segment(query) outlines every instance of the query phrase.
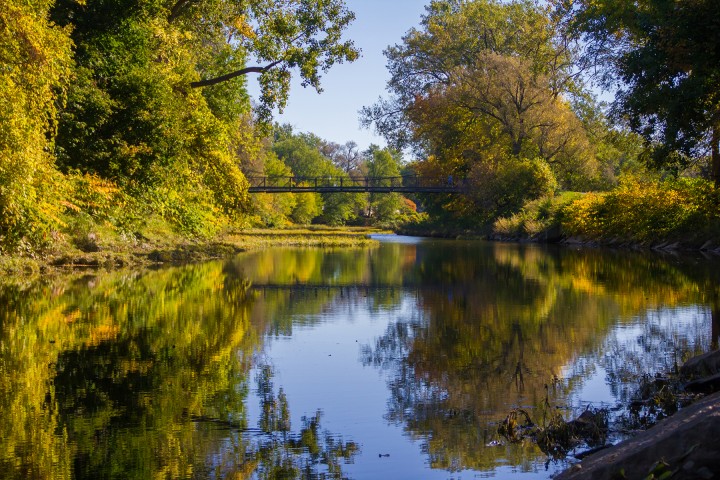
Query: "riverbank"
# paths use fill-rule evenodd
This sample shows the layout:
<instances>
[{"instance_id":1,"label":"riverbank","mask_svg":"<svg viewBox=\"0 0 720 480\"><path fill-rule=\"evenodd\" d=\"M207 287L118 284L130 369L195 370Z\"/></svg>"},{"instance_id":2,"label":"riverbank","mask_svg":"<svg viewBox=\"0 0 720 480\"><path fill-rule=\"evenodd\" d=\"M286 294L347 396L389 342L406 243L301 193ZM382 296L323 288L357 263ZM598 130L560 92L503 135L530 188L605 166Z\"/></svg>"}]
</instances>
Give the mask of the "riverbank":
<instances>
[{"instance_id":1,"label":"riverbank","mask_svg":"<svg viewBox=\"0 0 720 480\"><path fill-rule=\"evenodd\" d=\"M560 245L590 247L604 247L622 249L626 250L680 252L701 252L720 256L720 237L715 236L699 238L660 237L650 240L639 240L617 236L587 237L572 235L564 231L561 225L557 223L553 223L535 231L531 232L523 230L508 232L494 231L488 228L478 230L457 228L435 227L426 228L409 226L399 229L396 233L403 235L451 239L480 240L515 243L556 244Z\"/></svg>"},{"instance_id":2,"label":"riverbank","mask_svg":"<svg viewBox=\"0 0 720 480\"><path fill-rule=\"evenodd\" d=\"M641 432L629 439L588 456L555 478L557 480L577 480L586 479L603 480L644 478L648 479L671 478L704 479L717 478L720 468L717 460L720 455L720 446L715 440L720 424L720 349L687 360L679 370L685 381L680 391L687 394L698 393L706 396L675 413L678 401L670 394L670 404L674 410L665 413L670 415L648 429ZM653 408L663 409L657 398L643 400ZM664 384L655 397L668 393Z\"/></svg>"},{"instance_id":3,"label":"riverbank","mask_svg":"<svg viewBox=\"0 0 720 480\"><path fill-rule=\"evenodd\" d=\"M245 229L231 230L209 239L198 238L194 239L166 232L137 234L132 236L101 236L90 234L80 241L70 242L61 239L46 251L24 255L0 256L0 272L4 275L39 275L54 271L81 269L108 269L190 263L228 257L244 251L270 247L287 246L330 247L355 247L376 243L369 235L388 232L377 228L311 226L279 229Z\"/></svg>"},{"instance_id":4,"label":"riverbank","mask_svg":"<svg viewBox=\"0 0 720 480\"><path fill-rule=\"evenodd\" d=\"M447 218L425 218L423 222L403 227L403 233L451 238L479 238L496 241L515 242L549 243L642 250L683 251L702 251L720 255L720 192L708 181L687 178L660 180L649 180L627 176L613 190L602 192L578 192L566 191L532 200L524 204L520 210L510 215L480 223L474 218L459 218L454 222Z\"/></svg>"}]
</instances>

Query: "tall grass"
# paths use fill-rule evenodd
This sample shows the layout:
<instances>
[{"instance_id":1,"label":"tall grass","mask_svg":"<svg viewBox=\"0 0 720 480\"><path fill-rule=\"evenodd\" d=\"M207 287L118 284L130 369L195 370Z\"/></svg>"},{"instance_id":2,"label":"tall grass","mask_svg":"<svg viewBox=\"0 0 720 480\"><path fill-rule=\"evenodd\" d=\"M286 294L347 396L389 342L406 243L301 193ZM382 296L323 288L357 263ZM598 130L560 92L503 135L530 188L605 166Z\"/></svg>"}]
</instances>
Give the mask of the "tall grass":
<instances>
[{"instance_id":1,"label":"tall grass","mask_svg":"<svg viewBox=\"0 0 720 480\"><path fill-rule=\"evenodd\" d=\"M583 194L576 192L564 192L558 195L550 197L545 197L528 202L521 211L509 217L503 217L496 220L493 225L493 234L500 237L521 239L526 238L532 239L547 235L550 230L557 229L558 235L563 216L564 208L577 199L581 198Z\"/></svg>"}]
</instances>

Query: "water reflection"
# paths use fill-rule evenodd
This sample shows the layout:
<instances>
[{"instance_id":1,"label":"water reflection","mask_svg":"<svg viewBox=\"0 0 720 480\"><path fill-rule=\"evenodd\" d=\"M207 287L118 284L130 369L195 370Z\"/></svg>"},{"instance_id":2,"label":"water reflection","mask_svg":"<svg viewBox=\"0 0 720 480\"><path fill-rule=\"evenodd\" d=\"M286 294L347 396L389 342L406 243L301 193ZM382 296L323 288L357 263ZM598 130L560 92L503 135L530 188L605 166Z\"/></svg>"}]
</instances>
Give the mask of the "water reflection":
<instances>
[{"instance_id":1,"label":"water reflection","mask_svg":"<svg viewBox=\"0 0 720 480\"><path fill-rule=\"evenodd\" d=\"M617 334L607 338L614 325L635 322L646 312L702 302L717 284L700 275L692 263L671 265L654 256L587 251L579 252L496 245L489 252L470 246L450 250L431 249L416 267L432 283L444 288L424 291L418 302L423 314L389 325L386 334L365 350L365 362L390 370L394 374L389 384L391 395L388 419L402 425L413 436L427 439L426 445L433 467L451 470L468 469L490 470L507 462L529 469L539 453L530 445L511 445L504 449L482 447L492 443L497 422L515 405L534 409L540 419L548 407L572 405L571 396L600 365L606 369L610 386L626 400L632 376L658 370L666 359L706 348L710 333L667 328L645 321L639 323L651 327L636 337L643 346L640 363L636 351L621 342Z\"/></svg>"},{"instance_id":2,"label":"water reflection","mask_svg":"<svg viewBox=\"0 0 720 480\"><path fill-rule=\"evenodd\" d=\"M251 478L318 478L324 470L327 478L341 478L340 459L350 460L357 450L352 443L336 442L331 435L320 437L320 415L308 419L296 435L283 423L281 443L276 439L278 426L268 417L260 421L261 436L247 434L248 374L254 353L261 348L262 325L250 324L251 299L247 278L235 275L221 263L208 264L139 274L125 273L69 278L27 288L17 285L3 288L0 301L0 457L5 478ZM271 386L262 391L261 402L266 405L275 403ZM288 404L284 401L282 411L287 416ZM262 384L271 385L266 374Z\"/></svg>"},{"instance_id":3,"label":"water reflection","mask_svg":"<svg viewBox=\"0 0 720 480\"><path fill-rule=\"evenodd\" d=\"M0 464L6 478L372 478L381 452L365 449L367 431L392 427L404 432L411 458L428 478L439 472L470 470L489 472L508 467L517 475L543 470L544 457L534 446L497 444L496 424L514 405L532 409L542 419L543 409L627 400L633 376L673 365L687 355L708 349L718 339L718 262L714 259L466 242L385 242L379 247L356 249L275 249L243 254L229 261L146 272L122 272L67 276L36 284L10 283L0 289ZM344 356L323 354L304 370L319 382L295 382L318 391L291 416L294 401L284 388L296 379L282 376L289 364L301 365L308 353L295 343L299 331L312 333L312 341L334 344L350 339ZM326 391L354 391L361 382L347 373L358 361L383 375L374 377L385 397L384 411L359 429L356 419L370 417L369 406L332 404ZM281 338L287 355L277 354ZM416 471L408 463L401 472Z\"/></svg>"}]
</instances>

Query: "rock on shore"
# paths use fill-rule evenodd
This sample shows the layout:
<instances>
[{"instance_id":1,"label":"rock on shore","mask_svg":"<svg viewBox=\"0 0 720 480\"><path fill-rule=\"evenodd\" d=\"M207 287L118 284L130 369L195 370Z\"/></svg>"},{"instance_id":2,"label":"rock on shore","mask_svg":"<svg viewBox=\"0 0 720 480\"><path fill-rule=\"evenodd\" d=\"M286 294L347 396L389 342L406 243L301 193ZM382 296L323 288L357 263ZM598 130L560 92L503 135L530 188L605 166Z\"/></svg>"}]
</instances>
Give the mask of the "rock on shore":
<instances>
[{"instance_id":1,"label":"rock on shore","mask_svg":"<svg viewBox=\"0 0 720 480\"><path fill-rule=\"evenodd\" d=\"M720 392L716 392L681 410L674 415L659 422L653 427L624 442L590 456L557 476L556 480L582 479L603 480L661 478L684 479L720 479ZM689 378L716 374L720 366L720 350L689 360L680 370ZM694 382L710 380L712 376Z\"/></svg>"}]
</instances>

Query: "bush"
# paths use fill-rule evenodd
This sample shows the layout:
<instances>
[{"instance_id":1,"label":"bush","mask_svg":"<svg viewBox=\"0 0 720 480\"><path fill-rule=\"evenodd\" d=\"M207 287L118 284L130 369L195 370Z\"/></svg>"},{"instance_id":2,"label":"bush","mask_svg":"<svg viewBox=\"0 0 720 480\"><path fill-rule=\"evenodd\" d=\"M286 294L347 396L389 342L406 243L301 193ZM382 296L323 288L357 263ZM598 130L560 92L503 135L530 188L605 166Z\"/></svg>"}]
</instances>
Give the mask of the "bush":
<instances>
[{"instance_id":1,"label":"bush","mask_svg":"<svg viewBox=\"0 0 720 480\"><path fill-rule=\"evenodd\" d=\"M564 210L567 205L581 197L582 193L574 192L565 192L555 196L546 196L529 202L524 205L521 211L509 217L501 217L493 223L493 233L498 236L520 238L535 237L553 228L560 227Z\"/></svg>"},{"instance_id":2,"label":"bush","mask_svg":"<svg viewBox=\"0 0 720 480\"><path fill-rule=\"evenodd\" d=\"M639 242L669 240L697 241L717 234L720 226L720 215L717 208L720 198L718 193L709 182L703 180L684 178L659 182L642 181L634 177L623 178L618 188L610 192L601 194L588 194L566 206L563 211L562 227L566 234L595 239L604 239L619 238Z\"/></svg>"},{"instance_id":3,"label":"bush","mask_svg":"<svg viewBox=\"0 0 720 480\"><path fill-rule=\"evenodd\" d=\"M510 215L520 210L526 202L540 198L553 196L558 183L546 162L540 159L526 159L508 158L495 165L478 164L471 173L470 182L474 191L473 195L476 206L489 219L495 219L504 215Z\"/></svg>"}]
</instances>

